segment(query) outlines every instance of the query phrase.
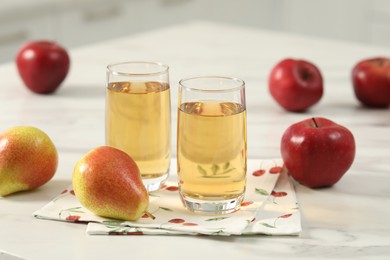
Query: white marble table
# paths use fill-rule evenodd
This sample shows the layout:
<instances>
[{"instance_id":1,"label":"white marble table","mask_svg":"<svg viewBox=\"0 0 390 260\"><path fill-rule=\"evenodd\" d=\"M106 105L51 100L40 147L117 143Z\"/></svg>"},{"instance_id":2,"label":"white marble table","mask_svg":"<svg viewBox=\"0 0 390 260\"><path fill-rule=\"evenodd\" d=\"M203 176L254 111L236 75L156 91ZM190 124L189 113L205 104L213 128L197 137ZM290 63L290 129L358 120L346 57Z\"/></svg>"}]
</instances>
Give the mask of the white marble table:
<instances>
[{"instance_id":1,"label":"white marble table","mask_svg":"<svg viewBox=\"0 0 390 260\"><path fill-rule=\"evenodd\" d=\"M0 251L31 259L105 259L113 256L138 259L250 259L319 258L390 259L390 109L379 110L367 109L360 106L353 95L350 79L351 68L359 59L380 55L390 56L390 49L317 39L205 22L194 22L71 50L72 66L67 79L57 93L49 96L35 95L23 87L13 63L0 65L0 131L16 125L31 125L41 128L52 138L59 151L59 168L54 178L46 185L32 192L24 192L0 199ZM87 151L104 143L104 104L105 66L109 63L126 60L152 60L165 62L170 65L172 96L173 137L175 134L177 94L177 81L184 77L209 74L235 76L245 80L247 88L248 130L248 157L253 158L280 158L280 136L290 124L314 116L326 117L348 127L355 135L357 146L356 158L349 172L332 188L313 190L297 184L296 189L301 208L303 232L297 237L276 237L258 236L236 237L146 236L87 236L85 225L33 219L31 214L49 201L71 182L71 175L75 162ZM273 65L284 57L295 57L310 60L319 66L325 79L325 93L320 103L306 113L290 113L283 111L272 99L267 90L267 76ZM0 259L8 259L4 253L0 253ZM175 140L172 145L174 152Z\"/></svg>"}]
</instances>

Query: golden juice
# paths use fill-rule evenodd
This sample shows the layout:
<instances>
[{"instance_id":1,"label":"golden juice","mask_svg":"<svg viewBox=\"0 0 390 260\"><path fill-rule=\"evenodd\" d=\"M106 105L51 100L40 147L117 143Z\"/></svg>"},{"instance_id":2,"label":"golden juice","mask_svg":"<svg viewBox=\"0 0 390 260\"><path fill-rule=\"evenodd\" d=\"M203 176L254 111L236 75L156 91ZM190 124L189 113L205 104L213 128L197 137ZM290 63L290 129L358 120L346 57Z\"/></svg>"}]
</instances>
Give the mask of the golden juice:
<instances>
[{"instance_id":1,"label":"golden juice","mask_svg":"<svg viewBox=\"0 0 390 260\"><path fill-rule=\"evenodd\" d=\"M113 82L108 85L106 95L106 144L124 151L130 155L136 162L140 170L143 179L158 178L168 173L170 162L170 91L168 83L154 82Z\"/></svg>"},{"instance_id":2,"label":"golden juice","mask_svg":"<svg viewBox=\"0 0 390 260\"><path fill-rule=\"evenodd\" d=\"M180 180L180 190L182 195L196 199L203 200L224 200L238 197L244 193L246 181L246 110L239 104L228 102L191 102L181 104L178 111L178 141L177 145L178 167L178 173Z\"/></svg>"}]
</instances>

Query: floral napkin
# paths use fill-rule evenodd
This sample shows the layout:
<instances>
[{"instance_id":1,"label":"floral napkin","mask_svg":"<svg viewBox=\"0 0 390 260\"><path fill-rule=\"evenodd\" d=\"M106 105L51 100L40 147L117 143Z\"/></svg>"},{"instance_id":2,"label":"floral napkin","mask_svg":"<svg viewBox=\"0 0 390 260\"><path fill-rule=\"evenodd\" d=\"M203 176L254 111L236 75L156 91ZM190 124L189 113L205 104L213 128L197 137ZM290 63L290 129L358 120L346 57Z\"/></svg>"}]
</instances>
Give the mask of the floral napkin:
<instances>
[{"instance_id":1,"label":"floral napkin","mask_svg":"<svg viewBox=\"0 0 390 260\"><path fill-rule=\"evenodd\" d=\"M194 214L185 209L181 202L178 192L176 169L176 161L172 160L172 167L169 179L164 187L158 191L150 192L150 203L148 211L154 215L155 220L145 215L137 221L124 221L98 217L81 206L74 194L72 187L65 190L45 206L33 213L36 218L65 221L76 223L88 223L87 233L91 235L138 235L142 234L161 235L245 235L256 234L279 235L298 235L301 230L300 215L294 189L290 179L282 166L282 160L248 160L247 186L244 201L239 210L231 214L210 216Z\"/></svg>"}]
</instances>

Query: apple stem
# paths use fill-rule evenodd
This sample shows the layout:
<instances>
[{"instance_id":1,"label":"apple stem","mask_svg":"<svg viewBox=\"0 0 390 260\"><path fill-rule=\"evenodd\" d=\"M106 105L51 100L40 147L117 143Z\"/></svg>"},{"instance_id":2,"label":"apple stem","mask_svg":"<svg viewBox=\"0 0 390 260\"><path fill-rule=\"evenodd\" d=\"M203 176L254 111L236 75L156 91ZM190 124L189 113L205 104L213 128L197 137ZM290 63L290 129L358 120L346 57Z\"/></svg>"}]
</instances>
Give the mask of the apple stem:
<instances>
[{"instance_id":1,"label":"apple stem","mask_svg":"<svg viewBox=\"0 0 390 260\"><path fill-rule=\"evenodd\" d=\"M304 80L310 80L312 76L313 75L309 72L311 71L306 70L302 70L301 73L301 75Z\"/></svg>"},{"instance_id":2,"label":"apple stem","mask_svg":"<svg viewBox=\"0 0 390 260\"><path fill-rule=\"evenodd\" d=\"M320 128L319 127L314 117L313 116L312 121L313 121L316 128Z\"/></svg>"},{"instance_id":3,"label":"apple stem","mask_svg":"<svg viewBox=\"0 0 390 260\"><path fill-rule=\"evenodd\" d=\"M150 212L146 211L145 214L150 218L154 220L156 217L152 214Z\"/></svg>"}]
</instances>

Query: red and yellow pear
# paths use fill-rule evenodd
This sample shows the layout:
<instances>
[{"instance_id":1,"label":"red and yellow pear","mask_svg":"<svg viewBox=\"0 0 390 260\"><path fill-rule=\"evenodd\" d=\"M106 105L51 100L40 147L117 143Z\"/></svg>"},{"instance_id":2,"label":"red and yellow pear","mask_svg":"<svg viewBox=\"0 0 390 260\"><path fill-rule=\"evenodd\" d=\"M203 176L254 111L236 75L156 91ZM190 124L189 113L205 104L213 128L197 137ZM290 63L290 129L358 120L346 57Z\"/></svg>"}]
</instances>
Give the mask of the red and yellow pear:
<instances>
[{"instance_id":1,"label":"red and yellow pear","mask_svg":"<svg viewBox=\"0 0 390 260\"><path fill-rule=\"evenodd\" d=\"M124 220L136 220L146 213L147 208L149 204L149 196L146 189L143 184L138 166L128 154L116 148L105 146L101 146L93 149L82 157L76 164L72 178L73 189L77 198L82 205L93 213L99 216Z\"/></svg>"},{"instance_id":2,"label":"red and yellow pear","mask_svg":"<svg viewBox=\"0 0 390 260\"><path fill-rule=\"evenodd\" d=\"M58 156L56 148L51 140L46 133L37 128L29 126L16 126L0 134L0 196L5 196L20 191L34 189L48 182L54 176L58 163Z\"/></svg>"}]
</instances>

